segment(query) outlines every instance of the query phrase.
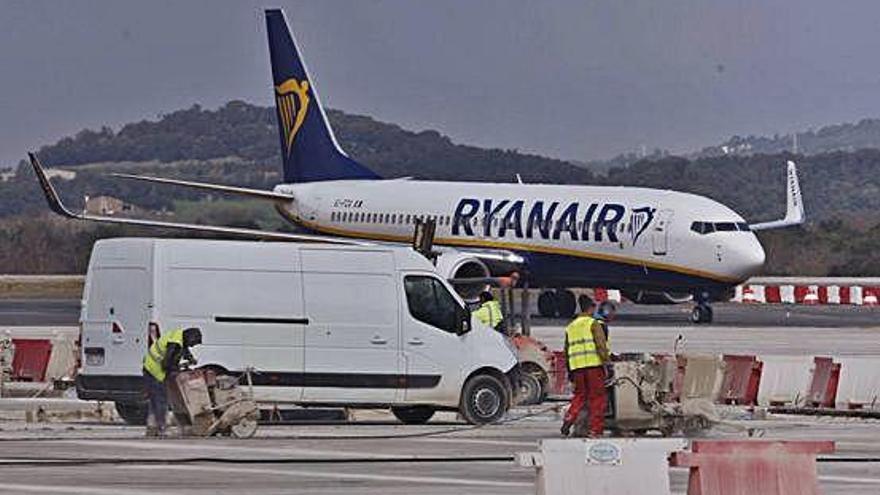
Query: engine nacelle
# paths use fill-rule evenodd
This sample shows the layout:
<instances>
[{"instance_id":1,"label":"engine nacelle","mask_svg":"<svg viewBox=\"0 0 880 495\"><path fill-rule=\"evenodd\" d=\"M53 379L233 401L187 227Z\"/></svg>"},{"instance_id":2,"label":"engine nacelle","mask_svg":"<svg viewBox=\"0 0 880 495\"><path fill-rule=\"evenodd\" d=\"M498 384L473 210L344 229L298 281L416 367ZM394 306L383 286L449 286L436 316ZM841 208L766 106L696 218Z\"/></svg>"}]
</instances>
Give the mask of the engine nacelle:
<instances>
[{"instance_id":1,"label":"engine nacelle","mask_svg":"<svg viewBox=\"0 0 880 495\"><path fill-rule=\"evenodd\" d=\"M654 305L667 305L687 303L693 299L692 295L686 292L682 293L667 292L645 291L622 291L623 295L631 301L639 304Z\"/></svg>"},{"instance_id":2,"label":"engine nacelle","mask_svg":"<svg viewBox=\"0 0 880 495\"><path fill-rule=\"evenodd\" d=\"M485 279L491 277L491 272L484 262L475 257L452 251L440 253L437 260L436 267L439 274L446 279ZM483 281L478 282L453 285L461 297L467 302L472 302L478 299L480 294L490 288L490 283Z\"/></svg>"}]
</instances>

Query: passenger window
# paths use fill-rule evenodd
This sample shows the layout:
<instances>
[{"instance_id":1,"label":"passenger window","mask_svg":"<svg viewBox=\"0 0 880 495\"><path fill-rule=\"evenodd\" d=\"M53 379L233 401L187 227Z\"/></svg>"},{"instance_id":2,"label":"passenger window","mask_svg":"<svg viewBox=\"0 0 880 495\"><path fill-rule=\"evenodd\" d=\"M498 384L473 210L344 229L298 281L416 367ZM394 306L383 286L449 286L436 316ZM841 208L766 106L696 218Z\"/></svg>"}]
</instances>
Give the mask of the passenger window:
<instances>
[{"instance_id":1,"label":"passenger window","mask_svg":"<svg viewBox=\"0 0 880 495\"><path fill-rule=\"evenodd\" d=\"M457 333L457 317L459 304L442 283L437 278L426 276L405 276L404 284L409 312L415 319L450 333Z\"/></svg>"}]
</instances>

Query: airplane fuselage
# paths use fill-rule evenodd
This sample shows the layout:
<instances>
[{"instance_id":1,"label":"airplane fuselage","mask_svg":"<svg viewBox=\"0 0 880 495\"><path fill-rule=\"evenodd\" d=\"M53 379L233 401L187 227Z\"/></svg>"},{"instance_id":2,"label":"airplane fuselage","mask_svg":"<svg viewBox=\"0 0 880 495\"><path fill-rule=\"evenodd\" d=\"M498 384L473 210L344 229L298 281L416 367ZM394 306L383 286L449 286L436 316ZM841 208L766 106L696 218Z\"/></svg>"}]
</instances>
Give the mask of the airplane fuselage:
<instances>
[{"instance_id":1,"label":"airplane fuselage","mask_svg":"<svg viewBox=\"0 0 880 495\"><path fill-rule=\"evenodd\" d=\"M279 211L290 220L315 232L352 238L400 242L410 242L416 217L436 218L435 244L472 249L500 249L517 253L525 259L531 286L593 287L598 286L671 290L692 289L722 290L743 281L763 267L764 250L741 216L718 202L697 195L665 190L625 187L418 181L414 180L345 180L278 185L275 192L293 195L297 200L278 204Z\"/></svg>"}]
</instances>

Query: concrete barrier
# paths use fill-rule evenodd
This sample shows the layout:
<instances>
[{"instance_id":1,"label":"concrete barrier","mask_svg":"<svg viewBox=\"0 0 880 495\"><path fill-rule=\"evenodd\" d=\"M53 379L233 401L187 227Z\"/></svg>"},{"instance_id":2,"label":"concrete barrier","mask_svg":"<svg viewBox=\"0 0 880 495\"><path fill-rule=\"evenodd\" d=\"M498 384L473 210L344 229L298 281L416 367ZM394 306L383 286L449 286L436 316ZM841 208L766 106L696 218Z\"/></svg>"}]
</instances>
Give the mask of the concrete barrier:
<instances>
[{"instance_id":1,"label":"concrete barrier","mask_svg":"<svg viewBox=\"0 0 880 495\"><path fill-rule=\"evenodd\" d=\"M837 398L838 406L851 409L861 408L867 406L876 406L880 397L880 360L875 358L853 357L838 358L841 364L840 380L838 385Z\"/></svg>"},{"instance_id":2,"label":"concrete barrier","mask_svg":"<svg viewBox=\"0 0 880 495\"><path fill-rule=\"evenodd\" d=\"M813 357L805 356L759 356L763 363L763 367L758 396L758 404L764 406L770 405L775 403L800 405L809 386L810 372Z\"/></svg>"},{"instance_id":3,"label":"concrete barrier","mask_svg":"<svg viewBox=\"0 0 880 495\"><path fill-rule=\"evenodd\" d=\"M746 303L818 304L849 305L877 305L880 294L880 278L807 277L761 277L750 279L746 284L736 287L733 301Z\"/></svg>"},{"instance_id":4,"label":"concrete barrier","mask_svg":"<svg viewBox=\"0 0 880 495\"><path fill-rule=\"evenodd\" d=\"M670 460L670 466L690 468L687 495L820 495L817 475L816 456L820 453L834 453L834 443L829 441L763 441L697 440L692 443L690 452L675 452Z\"/></svg>"},{"instance_id":5,"label":"concrete barrier","mask_svg":"<svg viewBox=\"0 0 880 495\"><path fill-rule=\"evenodd\" d=\"M682 449L687 445L684 439L546 439L539 442L539 452L517 453L517 464L524 467L532 467L537 470L536 491L537 495L640 495L647 493L662 495L670 493L668 457L671 452Z\"/></svg>"}]
</instances>

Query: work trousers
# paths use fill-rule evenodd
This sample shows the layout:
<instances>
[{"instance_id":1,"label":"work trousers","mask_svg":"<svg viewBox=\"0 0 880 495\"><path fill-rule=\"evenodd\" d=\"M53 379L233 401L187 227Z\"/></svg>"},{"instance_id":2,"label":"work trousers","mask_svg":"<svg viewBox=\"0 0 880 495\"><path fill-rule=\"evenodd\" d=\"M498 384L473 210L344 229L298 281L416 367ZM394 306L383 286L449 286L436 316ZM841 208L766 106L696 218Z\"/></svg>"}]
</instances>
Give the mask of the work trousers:
<instances>
[{"instance_id":1,"label":"work trousers","mask_svg":"<svg viewBox=\"0 0 880 495\"><path fill-rule=\"evenodd\" d=\"M147 398L148 413L147 418L147 425L156 427L160 431L164 431L166 424L166 419L168 408L167 393L165 384L155 379L151 374L144 370L143 373L144 388Z\"/></svg>"},{"instance_id":2,"label":"work trousers","mask_svg":"<svg viewBox=\"0 0 880 495\"><path fill-rule=\"evenodd\" d=\"M574 394L565 417L565 422L575 424L578 420L585 405L587 406L587 413L590 436L601 436L604 431L604 419L607 406L607 394L605 385L606 375L604 366L597 366L575 370L571 372L574 386Z\"/></svg>"}]
</instances>

